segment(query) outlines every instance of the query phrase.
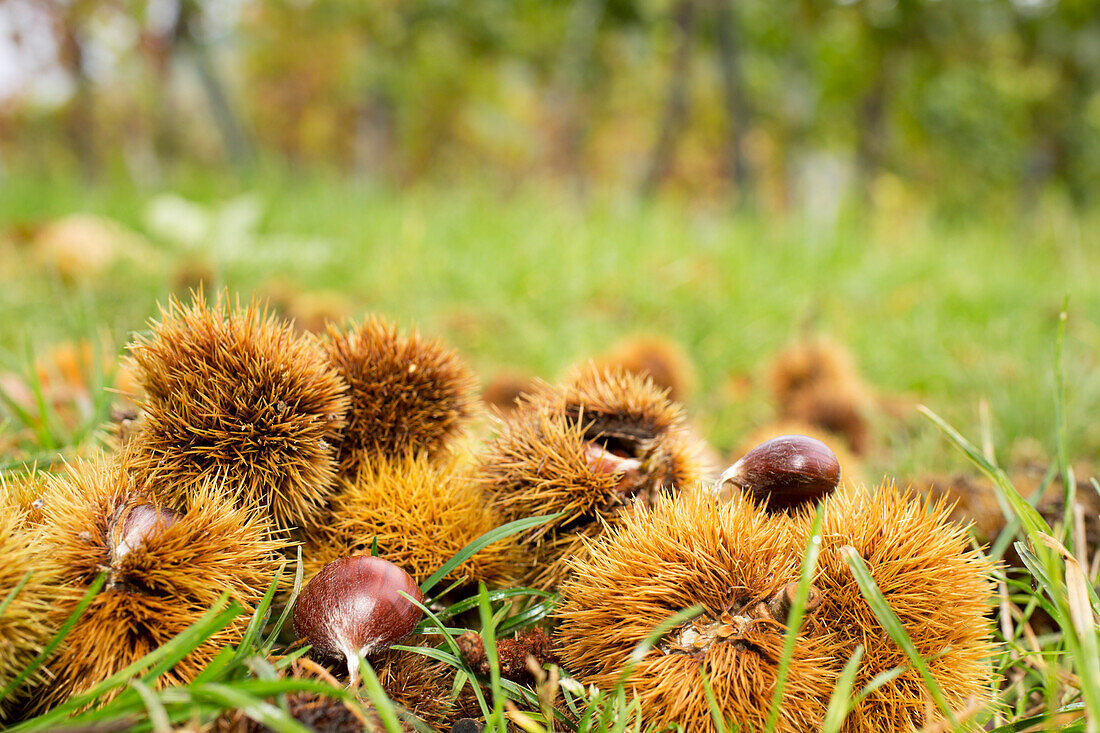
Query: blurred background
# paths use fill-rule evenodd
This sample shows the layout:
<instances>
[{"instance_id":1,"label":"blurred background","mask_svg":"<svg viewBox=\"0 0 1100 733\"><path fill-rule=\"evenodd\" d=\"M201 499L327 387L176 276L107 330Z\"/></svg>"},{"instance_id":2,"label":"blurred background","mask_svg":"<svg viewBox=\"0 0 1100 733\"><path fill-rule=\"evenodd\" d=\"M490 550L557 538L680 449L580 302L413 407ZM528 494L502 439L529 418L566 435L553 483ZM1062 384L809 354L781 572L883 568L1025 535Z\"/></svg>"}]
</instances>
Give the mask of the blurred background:
<instances>
[{"instance_id":1,"label":"blurred background","mask_svg":"<svg viewBox=\"0 0 1100 733\"><path fill-rule=\"evenodd\" d=\"M896 414L924 400L972 436L984 430L998 451L1049 452L1057 423L1052 400L1058 318L1068 295L1066 440L1077 455L1099 451L1100 312L1097 198L1100 192L1100 7L1095 0L573 0L1 0L0 10L0 364L15 375L49 374L51 348L93 342L112 358L169 295L197 285L264 297L306 329L373 309L458 345L489 384L499 374L554 376L640 332L672 342L693 363L695 388L683 398L722 453L776 413L765 364L789 342L824 336L840 345ZM936 432L919 419L880 431L871 466L899 470L956 465Z\"/></svg>"},{"instance_id":2,"label":"blurred background","mask_svg":"<svg viewBox=\"0 0 1100 733\"><path fill-rule=\"evenodd\" d=\"M745 0L493 0L320 1L196 0L5 0L0 6L0 153L6 177L25 171L96 179L122 175L148 186L191 166L217 167L240 173L269 160L294 168L319 168L395 185L488 178L499 184L553 180L584 190L608 188L648 195L668 189L696 198L745 202L771 213L832 207L849 195L885 204L931 196L938 207L958 211L992 204L1028 210L1050 196L1077 207L1091 204L1100 172L1100 92L1100 14L1095 0Z\"/></svg>"}]
</instances>

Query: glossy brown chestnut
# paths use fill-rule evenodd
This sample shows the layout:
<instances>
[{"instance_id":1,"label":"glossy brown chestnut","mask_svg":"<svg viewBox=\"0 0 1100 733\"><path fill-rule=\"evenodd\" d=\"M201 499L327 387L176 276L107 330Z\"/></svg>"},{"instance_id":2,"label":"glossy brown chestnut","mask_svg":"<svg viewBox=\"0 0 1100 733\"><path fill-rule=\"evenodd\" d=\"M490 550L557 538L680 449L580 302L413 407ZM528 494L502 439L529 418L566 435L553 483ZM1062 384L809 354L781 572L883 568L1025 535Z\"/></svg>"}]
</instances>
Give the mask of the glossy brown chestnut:
<instances>
[{"instance_id":1,"label":"glossy brown chestnut","mask_svg":"<svg viewBox=\"0 0 1100 733\"><path fill-rule=\"evenodd\" d=\"M310 643L318 655L346 659L351 680L355 682L358 678L359 656L368 657L384 650L411 632L421 617L421 610L402 593L421 603L423 596L413 579L402 569L384 559L368 556L351 556L328 564L304 587L296 603L293 621L295 632Z\"/></svg>"},{"instance_id":2,"label":"glossy brown chestnut","mask_svg":"<svg viewBox=\"0 0 1100 733\"><path fill-rule=\"evenodd\" d=\"M726 499L735 488L750 493L756 500L766 502L769 511L785 511L807 503L814 504L836 490L840 480L840 465L834 452L821 441L803 435L784 435L769 440L752 449L723 473L719 479L716 490L720 499Z\"/></svg>"}]
</instances>

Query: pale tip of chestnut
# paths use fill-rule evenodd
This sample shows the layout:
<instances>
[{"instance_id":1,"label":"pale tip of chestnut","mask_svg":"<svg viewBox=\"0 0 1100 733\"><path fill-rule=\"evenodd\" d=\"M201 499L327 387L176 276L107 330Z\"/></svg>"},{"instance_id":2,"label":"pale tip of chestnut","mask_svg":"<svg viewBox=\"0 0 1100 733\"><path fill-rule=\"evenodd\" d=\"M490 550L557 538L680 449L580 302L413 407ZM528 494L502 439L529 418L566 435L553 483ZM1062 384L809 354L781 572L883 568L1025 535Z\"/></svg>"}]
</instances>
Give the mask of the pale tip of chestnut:
<instances>
[{"instance_id":1,"label":"pale tip of chestnut","mask_svg":"<svg viewBox=\"0 0 1100 733\"><path fill-rule=\"evenodd\" d=\"M421 616L421 611L411 598L418 603L423 602L423 595L413 579L401 568L381 558L370 556L351 556L328 564L310 580L302 590L295 604L293 623L296 634L310 643L317 655L346 660L352 685L358 680L359 660L384 650L413 631Z\"/></svg>"},{"instance_id":2,"label":"pale tip of chestnut","mask_svg":"<svg viewBox=\"0 0 1100 733\"><path fill-rule=\"evenodd\" d=\"M110 549L113 561L117 562L134 550L176 523L182 515L169 509L142 501L123 505L116 513L111 531L109 535Z\"/></svg>"},{"instance_id":3,"label":"pale tip of chestnut","mask_svg":"<svg viewBox=\"0 0 1100 733\"><path fill-rule=\"evenodd\" d=\"M735 491L747 492L755 499L765 503L770 511L785 511L806 504L813 504L835 491L840 481L841 469L835 453L821 441L803 435L784 435L769 440L755 447L726 470L720 477L714 490L720 501L730 501Z\"/></svg>"},{"instance_id":4,"label":"pale tip of chestnut","mask_svg":"<svg viewBox=\"0 0 1100 733\"><path fill-rule=\"evenodd\" d=\"M643 479L644 469L642 461L636 458L617 455L597 443L591 442L585 444L585 457L588 467L594 474L619 475L616 491L629 495Z\"/></svg>"}]
</instances>

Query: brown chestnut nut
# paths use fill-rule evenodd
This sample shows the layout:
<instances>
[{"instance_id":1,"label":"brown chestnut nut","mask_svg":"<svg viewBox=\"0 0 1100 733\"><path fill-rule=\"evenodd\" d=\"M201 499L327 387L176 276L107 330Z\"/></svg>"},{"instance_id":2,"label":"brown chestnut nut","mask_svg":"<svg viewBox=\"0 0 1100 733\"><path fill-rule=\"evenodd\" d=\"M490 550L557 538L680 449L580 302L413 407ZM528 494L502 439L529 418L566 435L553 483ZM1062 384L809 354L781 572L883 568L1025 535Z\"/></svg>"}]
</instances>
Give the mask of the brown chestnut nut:
<instances>
[{"instance_id":1,"label":"brown chestnut nut","mask_svg":"<svg viewBox=\"0 0 1100 733\"><path fill-rule=\"evenodd\" d=\"M423 601L423 595L413 579L401 568L381 558L369 556L351 556L328 564L306 584L296 602L293 620L295 632L310 643L317 654L328 657L346 659L352 684L358 680L359 659L381 652L413 631L421 616L421 611L405 594L419 602Z\"/></svg>"},{"instance_id":2,"label":"brown chestnut nut","mask_svg":"<svg viewBox=\"0 0 1100 733\"><path fill-rule=\"evenodd\" d=\"M108 539L109 548L113 562L118 562L126 555L180 520L180 514L167 508L155 506L144 501L137 501L121 505L114 516Z\"/></svg>"},{"instance_id":3,"label":"brown chestnut nut","mask_svg":"<svg viewBox=\"0 0 1100 733\"><path fill-rule=\"evenodd\" d=\"M632 494L634 489L644 478L644 469L642 461L636 458L620 456L608 450L597 443L589 442L584 445L585 456L589 469L595 473L611 474L620 473L621 477L618 483L618 490L624 494Z\"/></svg>"},{"instance_id":4,"label":"brown chestnut nut","mask_svg":"<svg viewBox=\"0 0 1100 733\"><path fill-rule=\"evenodd\" d=\"M720 477L717 486L718 497L724 500L729 498L730 492L736 488L749 493L757 500L765 502L769 511L786 511L807 503L815 503L833 492L839 484L841 470L837 457L827 445L811 437L799 435L784 435L769 440L752 449L730 467Z\"/></svg>"}]
</instances>

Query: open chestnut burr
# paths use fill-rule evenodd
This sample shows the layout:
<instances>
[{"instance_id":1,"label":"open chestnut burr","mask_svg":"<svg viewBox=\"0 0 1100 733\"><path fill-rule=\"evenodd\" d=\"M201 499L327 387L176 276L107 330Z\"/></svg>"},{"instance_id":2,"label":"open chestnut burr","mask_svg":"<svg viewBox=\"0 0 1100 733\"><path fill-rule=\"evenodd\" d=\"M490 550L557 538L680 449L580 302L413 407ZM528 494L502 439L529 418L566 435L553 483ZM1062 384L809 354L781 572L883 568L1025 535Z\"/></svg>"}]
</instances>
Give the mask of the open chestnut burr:
<instances>
[{"instance_id":1,"label":"open chestnut burr","mask_svg":"<svg viewBox=\"0 0 1100 733\"><path fill-rule=\"evenodd\" d=\"M739 490L766 504L768 510L774 512L792 510L806 504L814 504L835 491L840 482L841 468L834 452L821 441L802 435L784 435L769 440L755 447L722 473L716 485L716 492L720 500L727 501L734 490Z\"/></svg>"},{"instance_id":2,"label":"open chestnut burr","mask_svg":"<svg viewBox=\"0 0 1100 733\"><path fill-rule=\"evenodd\" d=\"M350 679L353 684L358 680L359 657L368 657L384 650L413 631L421 616L421 611L409 598L421 603L423 595L413 580L404 570L381 558L369 556L351 556L328 564L304 587L296 602L293 621L295 632L310 643L317 655L346 660Z\"/></svg>"}]
</instances>

